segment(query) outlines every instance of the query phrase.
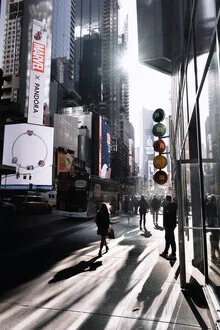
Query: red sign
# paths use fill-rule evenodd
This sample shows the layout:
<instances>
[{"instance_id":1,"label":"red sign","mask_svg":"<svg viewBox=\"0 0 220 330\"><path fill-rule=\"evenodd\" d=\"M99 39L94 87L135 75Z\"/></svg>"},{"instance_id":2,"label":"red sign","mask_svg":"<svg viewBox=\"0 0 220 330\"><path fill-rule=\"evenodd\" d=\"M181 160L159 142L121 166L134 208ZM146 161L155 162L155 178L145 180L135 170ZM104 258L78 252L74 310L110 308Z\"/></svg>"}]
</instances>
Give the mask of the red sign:
<instances>
[{"instance_id":1,"label":"red sign","mask_svg":"<svg viewBox=\"0 0 220 330\"><path fill-rule=\"evenodd\" d=\"M157 139L159 140L154 141L153 146L155 151L161 153L162 153L166 150L166 146L164 141L161 139Z\"/></svg>"},{"instance_id":2,"label":"red sign","mask_svg":"<svg viewBox=\"0 0 220 330\"><path fill-rule=\"evenodd\" d=\"M45 45L35 42L33 42L32 47L32 70L35 71L44 73L45 57Z\"/></svg>"}]
</instances>

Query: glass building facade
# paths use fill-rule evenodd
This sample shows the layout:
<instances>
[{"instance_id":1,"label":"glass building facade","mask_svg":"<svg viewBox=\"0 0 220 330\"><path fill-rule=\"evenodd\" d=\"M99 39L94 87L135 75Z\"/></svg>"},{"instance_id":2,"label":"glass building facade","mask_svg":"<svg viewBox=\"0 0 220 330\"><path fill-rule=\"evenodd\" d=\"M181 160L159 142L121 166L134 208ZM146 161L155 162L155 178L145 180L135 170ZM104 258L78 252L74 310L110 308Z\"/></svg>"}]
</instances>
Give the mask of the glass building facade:
<instances>
[{"instance_id":1,"label":"glass building facade","mask_svg":"<svg viewBox=\"0 0 220 330\"><path fill-rule=\"evenodd\" d=\"M171 74L172 84L171 96L172 108L172 123L170 140L173 162L173 176L178 204L178 223L180 275L180 284L183 289L198 285L202 287L205 294L217 328L220 317L220 187L220 89L219 79L220 75L220 60L219 56L220 36L220 2L216 0L203 0L167 1L172 4L169 18L165 15L164 2L159 0L151 2L162 15L163 27L166 31L160 31L160 36L165 44L170 46L169 58L172 64ZM140 0L137 3L138 15L144 5L144 1ZM144 22L140 20L141 14L138 18L139 30L144 29ZM160 71L167 72L167 66L160 61ZM158 69L158 61L151 60L150 65ZM151 58L158 59L156 51L151 50ZM170 36L166 39L167 27L167 21L170 29ZM149 59L141 53L139 57L143 57L146 65ZM149 35L146 31L142 31L142 35ZM145 15L149 15L146 7L145 9ZM152 24L155 29L158 25ZM150 33L157 35L155 31Z\"/></svg>"},{"instance_id":2,"label":"glass building facade","mask_svg":"<svg viewBox=\"0 0 220 330\"><path fill-rule=\"evenodd\" d=\"M174 133L173 140L176 144L176 178L179 194L178 199L180 207L180 239L182 243L180 254L182 266L181 277L183 285L196 281L203 286L207 295L213 303L212 310L216 313L215 318L219 320L220 294L220 247L219 243L220 231L220 141L218 136L220 128L219 123L220 119L219 58L219 24L218 17L219 4L216 0L204 1L188 1L182 9L185 14L184 27L188 27L187 32L187 37L184 44L180 45L182 61L175 61L173 80L172 101Z\"/></svg>"},{"instance_id":3,"label":"glass building facade","mask_svg":"<svg viewBox=\"0 0 220 330\"><path fill-rule=\"evenodd\" d=\"M75 88L81 97L81 105L88 105L92 103L97 104L103 99L102 92L102 33L103 11L103 0L92 0L88 1L80 0L76 2L76 10L75 33L75 56L74 60Z\"/></svg>"}]
</instances>

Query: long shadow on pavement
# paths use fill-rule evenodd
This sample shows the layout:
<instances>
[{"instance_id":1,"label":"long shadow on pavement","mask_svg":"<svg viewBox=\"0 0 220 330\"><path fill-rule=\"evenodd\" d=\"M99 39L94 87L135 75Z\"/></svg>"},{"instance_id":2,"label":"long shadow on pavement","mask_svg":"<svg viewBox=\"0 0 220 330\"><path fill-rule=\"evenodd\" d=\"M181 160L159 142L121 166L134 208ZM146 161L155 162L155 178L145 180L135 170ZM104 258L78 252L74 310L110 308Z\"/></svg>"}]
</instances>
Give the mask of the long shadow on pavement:
<instances>
[{"instance_id":1,"label":"long shadow on pavement","mask_svg":"<svg viewBox=\"0 0 220 330\"><path fill-rule=\"evenodd\" d=\"M97 268L102 265L102 262L100 261L96 262L96 261L98 258L99 257L95 257L87 261L82 261L80 262L76 265L75 266L64 269L58 272L48 283L52 283L64 280L74 276L85 271L93 271Z\"/></svg>"}]
</instances>

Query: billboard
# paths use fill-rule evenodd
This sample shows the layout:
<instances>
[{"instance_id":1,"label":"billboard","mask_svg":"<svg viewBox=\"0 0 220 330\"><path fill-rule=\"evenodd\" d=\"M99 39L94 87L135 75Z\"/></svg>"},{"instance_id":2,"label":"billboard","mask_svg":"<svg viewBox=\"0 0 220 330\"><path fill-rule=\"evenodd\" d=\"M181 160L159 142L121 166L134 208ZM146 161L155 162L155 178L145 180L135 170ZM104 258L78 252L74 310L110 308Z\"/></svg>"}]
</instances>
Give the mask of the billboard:
<instances>
[{"instance_id":1,"label":"billboard","mask_svg":"<svg viewBox=\"0 0 220 330\"><path fill-rule=\"evenodd\" d=\"M6 125L4 129L3 164L16 167L16 171L15 175L7 176L7 181L2 176L2 184L7 185L25 185L29 184L38 185L52 185L52 176L53 154L53 141L54 129L51 127L47 127L23 123L24 124L18 124Z\"/></svg>"},{"instance_id":2,"label":"billboard","mask_svg":"<svg viewBox=\"0 0 220 330\"><path fill-rule=\"evenodd\" d=\"M45 25L41 22L33 19L32 33L32 44L31 57L30 80L29 92L28 115L28 123L43 125L44 107L44 89L45 73L46 51L46 41L47 31Z\"/></svg>"},{"instance_id":3,"label":"billboard","mask_svg":"<svg viewBox=\"0 0 220 330\"><path fill-rule=\"evenodd\" d=\"M99 158L100 168L100 177L104 178L109 179L111 174L110 169L110 148L111 142L110 131L110 127L106 121L101 118L101 115L100 117L100 129L99 142L100 150L99 154L100 160Z\"/></svg>"},{"instance_id":4,"label":"billboard","mask_svg":"<svg viewBox=\"0 0 220 330\"><path fill-rule=\"evenodd\" d=\"M74 156L74 152L69 150L65 150L61 148L58 148L57 153L57 176L59 176L59 173L62 172L67 172L73 174L71 175L75 175L75 167Z\"/></svg>"}]
</instances>

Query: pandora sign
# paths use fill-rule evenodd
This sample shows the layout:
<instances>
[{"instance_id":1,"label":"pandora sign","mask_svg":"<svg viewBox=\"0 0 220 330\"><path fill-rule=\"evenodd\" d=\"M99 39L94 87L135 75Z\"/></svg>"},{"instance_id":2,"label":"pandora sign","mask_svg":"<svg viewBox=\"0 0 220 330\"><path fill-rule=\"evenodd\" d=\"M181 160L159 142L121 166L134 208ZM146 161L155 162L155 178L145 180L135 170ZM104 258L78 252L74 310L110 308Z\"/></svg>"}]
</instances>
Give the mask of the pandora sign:
<instances>
[{"instance_id":1,"label":"pandora sign","mask_svg":"<svg viewBox=\"0 0 220 330\"><path fill-rule=\"evenodd\" d=\"M44 95L44 89L45 71L46 49L46 37L47 31L45 25L41 22L34 19L33 21L32 42L31 60L30 77L29 95L28 114L28 123L43 125L43 117Z\"/></svg>"}]
</instances>

